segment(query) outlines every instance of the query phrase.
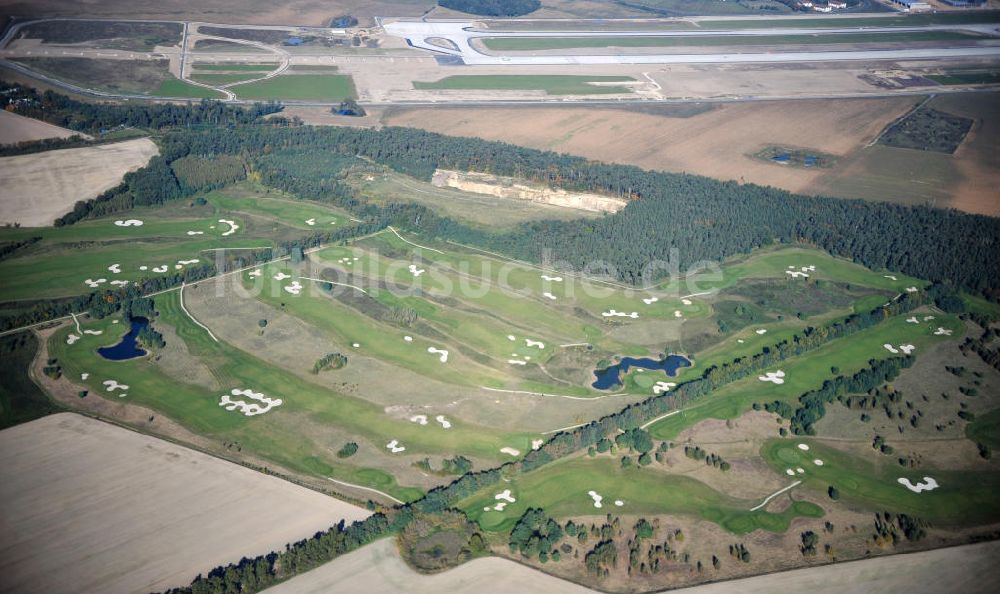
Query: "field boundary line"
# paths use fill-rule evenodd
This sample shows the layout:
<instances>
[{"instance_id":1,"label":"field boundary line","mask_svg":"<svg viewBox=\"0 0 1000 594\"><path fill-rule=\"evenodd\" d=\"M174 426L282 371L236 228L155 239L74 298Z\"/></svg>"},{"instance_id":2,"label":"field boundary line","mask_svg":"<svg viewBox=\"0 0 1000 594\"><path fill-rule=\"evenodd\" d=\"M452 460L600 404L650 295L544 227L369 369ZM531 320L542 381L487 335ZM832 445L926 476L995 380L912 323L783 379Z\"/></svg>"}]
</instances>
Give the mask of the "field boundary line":
<instances>
[{"instance_id":1,"label":"field boundary line","mask_svg":"<svg viewBox=\"0 0 1000 594\"><path fill-rule=\"evenodd\" d=\"M208 327L197 320L187 309L184 304L183 297L183 290L187 284L183 283L182 284L179 291L179 303L182 310L195 324L205 330L214 341L218 343L219 341Z\"/></svg>"},{"instance_id":2,"label":"field boundary line","mask_svg":"<svg viewBox=\"0 0 1000 594\"><path fill-rule=\"evenodd\" d=\"M334 285L347 287L355 289L365 294L369 294L366 290L360 287L353 285L345 283L341 283L322 279L313 278L309 277L299 276L298 278L303 280L307 280Z\"/></svg>"},{"instance_id":3,"label":"field boundary line","mask_svg":"<svg viewBox=\"0 0 1000 594\"><path fill-rule=\"evenodd\" d=\"M658 417L644 424L639 427L640 429L644 429L660 420L677 414L683 411L678 409Z\"/></svg>"},{"instance_id":4,"label":"field boundary line","mask_svg":"<svg viewBox=\"0 0 1000 594\"><path fill-rule=\"evenodd\" d=\"M764 506L771 500L775 497L799 485L803 481L795 481L790 485L779 490L766 497L762 503L750 509L749 511L756 511Z\"/></svg>"},{"instance_id":5,"label":"field boundary line","mask_svg":"<svg viewBox=\"0 0 1000 594\"><path fill-rule=\"evenodd\" d=\"M626 392L620 392L611 394L607 394L590 397L582 397L567 395L553 394L537 392L518 390L513 390L492 388L484 386L480 386L481 389L493 392L547 397L558 398L564 398L576 400L597 400L613 396L630 395Z\"/></svg>"},{"instance_id":6,"label":"field boundary line","mask_svg":"<svg viewBox=\"0 0 1000 594\"><path fill-rule=\"evenodd\" d=\"M400 504L404 504L404 502L390 495L379 490L334 479L330 477L326 479L340 485L372 492L383 496Z\"/></svg>"},{"instance_id":7,"label":"field boundary line","mask_svg":"<svg viewBox=\"0 0 1000 594\"><path fill-rule=\"evenodd\" d=\"M404 238L390 225L386 227L395 234L398 238L407 243L414 246L419 248L428 250L439 254L444 255L444 252L430 247L420 245L412 242Z\"/></svg>"}]
</instances>

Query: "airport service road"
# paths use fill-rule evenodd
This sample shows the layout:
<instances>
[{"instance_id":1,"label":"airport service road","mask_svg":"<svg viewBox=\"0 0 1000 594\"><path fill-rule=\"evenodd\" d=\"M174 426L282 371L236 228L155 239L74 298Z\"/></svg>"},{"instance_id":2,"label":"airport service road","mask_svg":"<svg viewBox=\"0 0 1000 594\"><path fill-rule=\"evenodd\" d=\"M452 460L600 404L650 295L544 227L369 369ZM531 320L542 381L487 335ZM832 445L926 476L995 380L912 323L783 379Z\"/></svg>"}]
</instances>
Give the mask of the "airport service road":
<instances>
[{"instance_id":1,"label":"airport service road","mask_svg":"<svg viewBox=\"0 0 1000 594\"><path fill-rule=\"evenodd\" d=\"M461 57L466 65L568 65L754 63L810 62L819 61L926 59L938 59L1000 56L1000 47L984 46L949 48L911 48L876 50L853 50L835 51L691 54L629 55L549 55L519 56L483 54L471 45L471 39L491 36L481 31L474 31L472 21L454 22L422 22L399 21L383 25L387 34L404 38L414 47L435 53ZM922 31L940 29L973 29L982 33L995 34L996 26L938 26L903 28L769 29L734 31L697 31L661 33L639 32L561 32L560 37L593 37L701 35L778 35L797 34L801 35L870 32ZM508 33L503 32L492 36L547 37L553 33L535 32ZM455 47L444 47L430 42L429 39L444 39Z\"/></svg>"}]
</instances>

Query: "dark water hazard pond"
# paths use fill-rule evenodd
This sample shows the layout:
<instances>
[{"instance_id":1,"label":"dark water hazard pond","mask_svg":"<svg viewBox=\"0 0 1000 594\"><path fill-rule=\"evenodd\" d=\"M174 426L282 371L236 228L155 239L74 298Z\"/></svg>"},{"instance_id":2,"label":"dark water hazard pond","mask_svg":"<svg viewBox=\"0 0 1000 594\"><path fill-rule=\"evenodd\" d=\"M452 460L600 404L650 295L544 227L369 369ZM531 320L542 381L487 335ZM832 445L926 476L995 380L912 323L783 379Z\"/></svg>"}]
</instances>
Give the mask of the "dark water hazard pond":
<instances>
[{"instance_id":1,"label":"dark water hazard pond","mask_svg":"<svg viewBox=\"0 0 1000 594\"><path fill-rule=\"evenodd\" d=\"M103 347L98 349L99 355L108 360L120 361L144 356L148 353L138 346L136 340L141 330L148 326L149 322L147 318L141 317L135 317L130 320L131 326L130 330L121 340L118 344L110 347Z\"/></svg>"},{"instance_id":2,"label":"dark water hazard pond","mask_svg":"<svg viewBox=\"0 0 1000 594\"><path fill-rule=\"evenodd\" d=\"M610 389L621 385L619 378L626 373L633 367L654 370L662 370L667 376L675 377L678 369L684 367L689 367L693 364L686 357L678 355L670 355L661 360L657 360L649 358L639 358L625 357L617 364L602 370L595 370L596 381L591 386L598 389Z\"/></svg>"}]
</instances>

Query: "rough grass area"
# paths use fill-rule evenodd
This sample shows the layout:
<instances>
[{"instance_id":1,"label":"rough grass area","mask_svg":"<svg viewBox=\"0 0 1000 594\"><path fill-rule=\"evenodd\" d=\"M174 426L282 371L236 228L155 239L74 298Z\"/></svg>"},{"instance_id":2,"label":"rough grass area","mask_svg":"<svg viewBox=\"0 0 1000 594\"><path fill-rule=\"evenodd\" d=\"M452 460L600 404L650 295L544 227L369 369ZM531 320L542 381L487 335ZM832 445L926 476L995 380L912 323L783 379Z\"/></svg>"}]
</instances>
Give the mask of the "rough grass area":
<instances>
[{"instance_id":1,"label":"rough grass area","mask_svg":"<svg viewBox=\"0 0 1000 594\"><path fill-rule=\"evenodd\" d=\"M215 86L232 84L254 79L260 78L261 74L252 72L236 73L224 73L220 72L204 73L196 72L189 77L194 81Z\"/></svg>"},{"instance_id":2,"label":"rough grass area","mask_svg":"<svg viewBox=\"0 0 1000 594\"><path fill-rule=\"evenodd\" d=\"M0 356L4 360L0 367L0 430L62 410L51 401L30 378L28 372L38 348L38 342L36 337L31 331L0 337Z\"/></svg>"},{"instance_id":3,"label":"rough grass area","mask_svg":"<svg viewBox=\"0 0 1000 594\"><path fill-rule=\"evenodd\" d=\"M928 107L922 107L890 126L879 139L879 143L887 146L950 154L955 152L973 125L973 120L954 115Z\"/></svg>"},{"instance_id":4,"label":"rough grass area","mask_svg":"<svg viewBox=\"0 0 1000 594\"><path fill-rule=\"evenodd\" d=\"M256 63L252 64L236 63L195 63L193 66L196 72L201 71L214 72L212 71L225 72L267 72L275 69L279 65L275 63Z\"/></svg>"},{"instance_id":5,"label":"rough grass area","mask_svg":"<svg viewBox=\"0 0 1000 594\"><path fill-rule=\"evenodd\" d=\"M413 81L414 88L420 90L538 90L550 95L591 95L632 93L629 87L617 85L598 85L592 83L613 83L634 81L634 78L627 76L588 76L566 75L454 75L435 81Z\"/></svg>"},{"instance_id":6,"label":"rough grass area","mask_svg":"<svg viewBox=\"0 0 1000 594\"><path fill-rule=\"evenodd\" d=\"M966 427L966 435L970 440L987 445L995 449L1000 448L1000 409L996 409L985 414L977 416L975 420Z\"/></svg>"},{"instance_id":7,"label":"rough grass area","mask_svg":"<svg viewBox=\"0 0 1000 594\"><path fill-rule=\"evenodd\" d=\"M926 78L943 85L966 85L995 84L1000 83L1000 71L949 71L943 74L935 74L925 75Z\"/></svg>"},{"instance_id":8,"label":"rough grass area","mask_svg":"<svg viewBox=\"0 0 1000 594\"><path fill-rule=\"evenodd\" d=\"M134 51L149 51L158 46L172 46L180 43L183 27L180 23L162 22L82 21L78 20L53 20L32 23L21 29L20 36L32 39L41 39L44 44L79 44L84 43L101 48Z\"/></svg>"},{"instance_id":9,"label":"rough grass area","mask_svg":"<svg viewBox=\"0 0 1000 594\"><path fill-rule=\"evenodd\" d=\"M121 94L146 95L157 97L198 98L221 98L222 94L214 90L193 85L175 78L169 71L167 60L124 60L77 58L17 58L16 61L47 75L81 87Z\"/></svg>"},{"instance_id":10,"label":"rough grass area","mask_svg":"<svg viewBox=\"0 0 1000 594\"><path fill-rule=\"evenodd\" d=\"M249 99L278 100L311 100L331 102L337 102L357 96L352 77L348 75L305 75L282 75L252 83L234 86L230 90L236 92L239 97Z\"/></svg>"},{"instance_id":11,"label":"rough grass area","mask_svg":"<svg viewBox=\"0 0 1000 594\"><path fill-rule=\"evenodd\" d=\"M496 51L530 51L590 48L704 47L739 46L821 45L875 43L879 44L976 40L979 36L947 31L930 31L926 32L826 34L814 35L758 35L737 37L731 35L707 36L643 36L557 37L491 37L483 39L483 43L488 49Z\"/></svg>"}]
</instances>

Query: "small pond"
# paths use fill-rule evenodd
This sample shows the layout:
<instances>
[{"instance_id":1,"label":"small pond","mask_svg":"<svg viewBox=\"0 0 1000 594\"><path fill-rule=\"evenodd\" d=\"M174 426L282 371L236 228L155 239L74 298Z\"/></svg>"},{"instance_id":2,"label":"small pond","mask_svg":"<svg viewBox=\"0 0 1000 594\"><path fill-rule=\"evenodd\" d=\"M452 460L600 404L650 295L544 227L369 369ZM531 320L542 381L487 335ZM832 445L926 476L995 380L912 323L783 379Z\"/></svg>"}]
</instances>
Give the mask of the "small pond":
<instances>
[{"instance_id":1,"label":"small pond","mask_svg":"<svg viewBox=\"0 0 1000 594\"><path fill-rule=\"evenodd\" d=\"M141 330L148 326L149 322L147 318L143 317L135 317L130 320L131 327L130 330L121 340L118 344L108 347L103 347L98 349L99 355L106 359L118 361L131 359L144 356L148 353L139 347L136 341Z\"/></svg>"},{"instance_id":2,"label":"small pond","mask_svg":"<svg viewBox=\"0 0 1000 594\"><path fill-rule=\"evenodd\" d=\"M621 385L619 377L629 371L631 367L654 370L662 370L667 376L675 377L678 369L684 367L689 367L693 364L686 357L678 355L670 355L661 360L657 360L649 358L639 358L625 357L617 364L601 370L595 370L596 381L591 385L596 389L610 389Z\"/></svg>"}]
</instances>

